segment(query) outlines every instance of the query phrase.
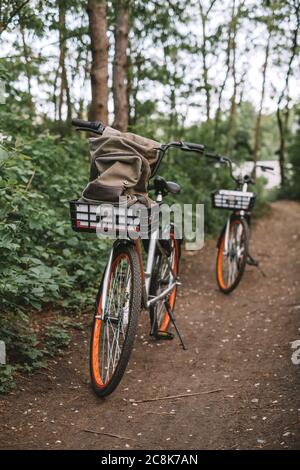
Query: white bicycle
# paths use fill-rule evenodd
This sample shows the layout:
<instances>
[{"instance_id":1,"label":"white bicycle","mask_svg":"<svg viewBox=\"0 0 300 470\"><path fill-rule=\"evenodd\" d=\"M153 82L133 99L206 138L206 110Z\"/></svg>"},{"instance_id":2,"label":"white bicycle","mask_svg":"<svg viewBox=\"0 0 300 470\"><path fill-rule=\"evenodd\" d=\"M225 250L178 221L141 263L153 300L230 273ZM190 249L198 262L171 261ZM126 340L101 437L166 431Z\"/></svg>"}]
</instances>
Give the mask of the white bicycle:
<instances>
[{"instance_id":1,"label":"white bicycle","mask_svg":"<svg viewBox=\"0 0 300 470\"><path fill-rule=\"evenodd\" d=\"M96 300L96 305L92 328L90 348L90 375L93 389L98 396L103 397L112 393L119 383L126 369L133 347L139 316L141 309L145 309L149 312L150 322L150 335L157 339L173 339L174 335L168 330L172 322L184 349L185 347L174 317L174 310L179 279L179 268L181 245L182 240L177 238L175 224L168 226L169 239L159 239L159 230L155 229L149 240L133 239L128 238L115 240L111 249ZM167 181L160 177L153 178L166 152L171 148L177 148L183 151L203 153L204 145L180 142L171 142L160 147L158 160L152 173L151 189L155 191L157 205L161 205L164 195L179 193L180 187L177 183ZM96 232L96 215L93 205L70 201L72 226L74 230L84 232L88 231ZM147 255L146 268L143 262L142 249L146 249Z\"/></svg>"}]
</instances>

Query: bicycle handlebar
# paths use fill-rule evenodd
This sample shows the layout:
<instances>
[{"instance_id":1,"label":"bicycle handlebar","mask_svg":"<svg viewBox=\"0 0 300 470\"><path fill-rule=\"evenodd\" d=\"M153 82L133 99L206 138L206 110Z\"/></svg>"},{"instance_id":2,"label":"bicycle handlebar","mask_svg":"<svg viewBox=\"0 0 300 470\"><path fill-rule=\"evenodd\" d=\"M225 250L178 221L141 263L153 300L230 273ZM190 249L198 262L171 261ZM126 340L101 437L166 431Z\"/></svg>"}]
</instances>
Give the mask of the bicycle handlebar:
<instances>
[{"instance_id":1,"label":"bicycle handlebar","mask_svg":"<svg viewBox=\"0 0 300 470\"><path fill-rule=\"evenodd\" d=\"M159 156L152 173L151 178L155 175L165 154L169 148L178 148L183 151L188 152L192 152L199 153L203 154L205 150L205 146L201 144L191 142L177 141L172 141L168 143L163 145L159 149ZM105 128L100 121L85 121L80 119L74 118L72 120L72 125L76 127L76 130L80 131L84 131L91 132L101 135ZM205 156L216 160L222 164L226 164L229 168L232 179L237 183L241 183L241 177L236 178L233 173L233 163L231 159L225 156L208 152L206 152ZM274 171L273 167L256 163L255 162L254 168L259 167L263 171ZM242 178L245 182L252 183L254 182L250 176L246 175Z\"/></svg>"},{"instance_id":2,"label":"bicycle handlebar","mask_svg":"<svg viewBox=\"0 0 300 470\"><path fill-rule=\"evenodd\" d=\"M234 176L233 171L233 163L231 159L225 156L208 152L206 152L205 155L206 157L211 158L216 160L220 163L222 164L226 164L229 167L230 175L235 182L238 183L239 183L239 179Z\"/></svg>"},{"instance_id":3,"label":"bicycle handlebar","mask_svg":"<svg viewBox=\"0 0 300 470\"><path fill-rule=\"evenodd\" d=\"M230 170L230 174L233 180L238 184L242 182L249 183L255 183L251 176L247 175L245 175L242 177L235 177L233 173L233 164L232 160L228 157L217 154L206 152L205 155L206 157L214 159L218 161L219 163L223 164L227 164ZM261 168L263 172L264 171L274 171L274 167L269 166L258 163L255 163L253 169L257 168Z\"/></svg>"},{"instance_id":4,"label":"bicycle handlebar","mask_svg":"<svg viewBox=\"0 0 300 470\"><path fill-rule=\"evenodd\" d=\"M261 168L263 172L264 171L274 171L274 167L269 166L260 164L258 163L256 163L255 167Z\"/></svg>"},{"instance_id":5,"label":"bicycle handlebar","mask_svg":"<svg viewBox=\"0 0 300 470\"><path fill-rule=\"evenodd\" d=\"M170 143L164 144L160 147L160 149L164 154L170 148L178 148L183 151L194 152L199 153L203 153L205 148L204 145L195 143L180 141L171 141Z\"/></svg>"},{"instance_id":6,"label":"bicycle handlebar","mask_svg":"<svg viewBox=\"0 0 300 470\"><path fill-rule=\"evenodd\" d=\"M172 141L168 143L163 145L158 148L159 152L159 156L152 173L151 178L155 175L162 160L162 159L169 148L178 148L184 151L190 152L203 153L205 148L204 145L196 143L179 141ZM73 126L75 126L77 131L83 131L92 132L101 135L106 127L99 121L87 121L75 118L71 120Z\"/></svg>"},{"instance_id":7,"label":"bicycle handlebar","mask_svg":"<svg viewBox=\"0 0 300 470\"><path fill-rule=\"evenodd\" d=\"M75 125L76 130L83 131L88 131L96 133L102 135L103 131L105 128L101 121L87 121L75 118L73 118L71 122L74 127ZM188 151L201 152L201 154L204 150L204 145L195 143L178 141L172 141L167 144L161 146L160 149L164 153L171 147L175 147L179 148L184 151Z\"/></svg>"},{"instance_id":8,"label":"bicycle handlebar","mask_svg":"<svg viewBox=\"0 0 300 470\"><path fill-rule=\"evenodd\" d=\"M157 161L152 171L151 178L156 174L158 169L165 154L168 150L170 148L177 148L183 151L188 152L192 152L199 153L203 154L205 147L204 145L195 143L179 141L172 141L168 143L163 145L159 148L159 156Z\"/></svg>"}]
</instances>

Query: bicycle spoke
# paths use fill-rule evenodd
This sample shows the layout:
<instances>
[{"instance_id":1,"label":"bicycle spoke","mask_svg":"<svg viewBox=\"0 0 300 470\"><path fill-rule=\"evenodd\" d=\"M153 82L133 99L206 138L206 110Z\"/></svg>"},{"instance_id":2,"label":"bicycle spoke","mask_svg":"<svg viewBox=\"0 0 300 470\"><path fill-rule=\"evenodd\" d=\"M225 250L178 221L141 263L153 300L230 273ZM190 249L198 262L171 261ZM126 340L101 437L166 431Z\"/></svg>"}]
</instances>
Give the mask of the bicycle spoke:
<instances>
[{"instance_id":1,"label":"bicycle spoke","mask_svg":"<svg viewBox=\"0 0 300 470\"><path fill-rule=\"evenodd\" d=\"M104 331L101 337L102 344L99 350L101 356L99 359L101 363L101 374L103 382L107 383L113 375L119 361L122 351L122 349L126 335L129 318L131 283L131 269L127 259L125 258L120 260L111 276L107 294L107 298L103 322Z\"/></svg>"},{"instance_id":2,"label":"bicycle spoke","mask_svg":"<svg viewBox=\"0 0 300 470\"><path fill-rule=\"evenodd\" d=\"M225 255L223 250L222 275L226 286L229 287L233 285L236 281L238 277L244 257L245 249L245 237L243 225L238 223L231 227L229 234L228 241L228 250Z\"/></svg>"},{"instance_id":3,"label":"bicycle spoke","mask_svg":"<svg viewBox=\"0 0 300 470\"><path fill-rule=\"evenodd\" d=\"M177 267L175 263L176 259L175 258L176 255L175 250L176 250L175 245L176 242L172 239L171 244L172 249L169 257L161 256L158 257L156 262L158 263L158 271L156 274L156 287L155 294L156 296L160 294L169 287L174 281L174 277L172 271L176 273ZM165 299L162 299L154 305L155 313L157 324L158 330L162 327L165 328L166 323L165 321L168 316L166 312L165 305Z\"/></svg>"}]
</instances>

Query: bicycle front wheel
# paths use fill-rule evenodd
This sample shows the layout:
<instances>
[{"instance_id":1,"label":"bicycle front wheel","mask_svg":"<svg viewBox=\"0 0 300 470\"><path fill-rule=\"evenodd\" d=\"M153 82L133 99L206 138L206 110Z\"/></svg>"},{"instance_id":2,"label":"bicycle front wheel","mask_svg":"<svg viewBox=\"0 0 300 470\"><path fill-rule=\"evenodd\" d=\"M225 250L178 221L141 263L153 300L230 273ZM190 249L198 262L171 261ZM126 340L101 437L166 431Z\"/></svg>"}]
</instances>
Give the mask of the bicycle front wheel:
<instances>
[{"instance_id":1,"label":"bicycle front wheel","mask_svg":"<svg viewBox=\"0 0 300 470\"><path fill-rule=\"evenodd\" d=\"M100 286L96 301L96 311L92 327L90 354L90 371L92 387L97 395L103 397L112 393L119 383L126 369L132 350L137 326L138 318L141 308L141 276L138 256L133 246L124 245L115 249L107 290L106 305L103 313L102 308L103 280Z\"/></svg>"},{"instance_id":2,"label":"bicycle front wheel","mask_svg":"<svg viewBox=\"0 0 300 470\"><path fill-rule=\"evenodd\" d=\"M243 275L245 268L248 253L249 239L249 230L248 225L245 219L233 219L230 223L228 238L228 242L227 251L225 248L225 229L219 243L217 258L216 273L218 286L223 293L228 294L234 290L238 285Z\"/></svg>"}]
</instances>

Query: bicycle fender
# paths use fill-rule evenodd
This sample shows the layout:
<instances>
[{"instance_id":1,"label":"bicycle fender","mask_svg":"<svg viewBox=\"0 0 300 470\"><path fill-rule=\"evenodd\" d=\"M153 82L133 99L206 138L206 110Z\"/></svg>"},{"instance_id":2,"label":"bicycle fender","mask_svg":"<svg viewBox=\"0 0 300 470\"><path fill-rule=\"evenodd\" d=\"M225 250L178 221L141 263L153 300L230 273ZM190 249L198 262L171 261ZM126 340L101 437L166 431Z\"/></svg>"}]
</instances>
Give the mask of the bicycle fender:
<instances>
[{"instance_id":1,"label":"bicycle fender","mask_svg":"<svg viewBox=\"0 0 300 470\"><path fill-rule=\"evenodd\" d=\"M226 228L226 224L225 224L222 229L218 238L216 246L218 248L220 248L222 239L225 233Z\"/></svg>"},{"instance_id":2,"label":"bicycle fender","mask_svg":"<svg viewBox=\"0 0 300 470\"><path fill-rule=\"evenodd\" d=\"M226 228L227 222L226 222L223 227L220 233L219 238L218 238L216 247L219 248L220 248L221 242L225 232ZM233 213L230 217L230 221L232 221L240 219L240 216L236 214Z\"/></svg>"}]
</instances>

